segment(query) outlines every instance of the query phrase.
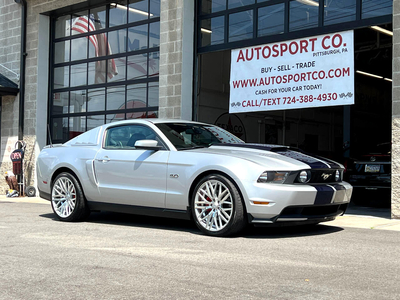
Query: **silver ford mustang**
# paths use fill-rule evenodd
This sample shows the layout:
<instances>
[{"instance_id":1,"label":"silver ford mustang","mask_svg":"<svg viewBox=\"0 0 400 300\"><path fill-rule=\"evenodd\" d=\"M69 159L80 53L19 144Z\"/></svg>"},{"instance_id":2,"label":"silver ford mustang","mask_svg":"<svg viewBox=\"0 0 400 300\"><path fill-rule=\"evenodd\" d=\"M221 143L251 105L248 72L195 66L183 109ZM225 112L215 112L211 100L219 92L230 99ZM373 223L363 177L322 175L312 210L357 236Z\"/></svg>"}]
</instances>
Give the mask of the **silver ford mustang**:
<instances>
[{"instance_id":1,"label":"silver ford mustang","mask_svg":"<svg viewBox=\"0 0 400 300\"><path fill-rule=\"evenodd\" d=\"M298 149L277 145L247 144L230 133L214 125L180 120L141 119L117 122L101 126L84 133L63 144L47 146L40 153L37 163L38 186L41 197L51 201L52 208L57 218L63 221L77 221L85 219L92 210L100 210L188 219L193 219L201 231L211 236L226 236L239 233L249 222L256 225L313 224L334 219L346 211L352 192L352 186L342 180L343 166L330 160L308 155Z\"/></svg>"}]
</instances>

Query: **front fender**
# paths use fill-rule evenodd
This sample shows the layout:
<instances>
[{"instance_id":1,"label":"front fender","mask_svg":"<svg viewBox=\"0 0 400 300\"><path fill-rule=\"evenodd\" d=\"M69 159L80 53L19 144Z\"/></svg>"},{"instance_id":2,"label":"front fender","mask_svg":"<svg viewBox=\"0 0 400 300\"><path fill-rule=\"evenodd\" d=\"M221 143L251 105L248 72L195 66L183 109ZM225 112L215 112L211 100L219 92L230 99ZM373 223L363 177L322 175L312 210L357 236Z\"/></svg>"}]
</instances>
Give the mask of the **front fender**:
<instances>
[{"instance_id":1,"label":"front fender","mask_svg":"<svg viewBox=\"0 0 400 300\"><path fill-rule=\"evenodd\" d=\"M212 154L208 155L194 156L190 153L186 152L171 152L168 168L166 207L179 210L186 210L189 205L191 187L205 174L215 172L225 174L231 178L240 190L244 199L249 199L245 188L246 182L252 182L256 181L259 175L264 171L264 167L254 163L239 158L235 158Z\"/></svg>"}]
</instances>

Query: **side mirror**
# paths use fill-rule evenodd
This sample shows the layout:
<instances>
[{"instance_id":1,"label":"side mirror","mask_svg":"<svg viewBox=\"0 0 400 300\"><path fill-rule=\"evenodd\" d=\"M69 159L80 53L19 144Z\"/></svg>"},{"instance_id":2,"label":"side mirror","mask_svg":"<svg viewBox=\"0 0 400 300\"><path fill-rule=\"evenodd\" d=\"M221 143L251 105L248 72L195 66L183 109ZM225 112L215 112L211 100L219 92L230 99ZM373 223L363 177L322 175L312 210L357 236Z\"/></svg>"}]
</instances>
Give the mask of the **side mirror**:
<instances>
[{"instance_id":1,"label":"side mirror","mask_svg":"<svg viewBox=\"0 0 400 300\"><path fill-rule=\"evenodd\" d=\"M154 150L157 151L162 149L162 146L158 146L158 142L155 140L139 140L137 141L136 141L134 146L135 146L136 149L150 150Z\"/></svg>"}]
</instances>

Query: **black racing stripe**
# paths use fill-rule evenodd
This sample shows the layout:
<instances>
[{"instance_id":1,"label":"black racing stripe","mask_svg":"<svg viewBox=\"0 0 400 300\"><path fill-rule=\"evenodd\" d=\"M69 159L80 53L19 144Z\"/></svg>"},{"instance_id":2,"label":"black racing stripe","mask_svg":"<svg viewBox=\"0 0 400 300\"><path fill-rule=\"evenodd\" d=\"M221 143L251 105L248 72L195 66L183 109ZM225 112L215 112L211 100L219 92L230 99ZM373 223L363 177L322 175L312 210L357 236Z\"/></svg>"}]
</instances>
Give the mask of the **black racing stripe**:
<instances>
[{"instance_id":1,"label":"black racing stripe","mask_svg":"<svg viewBox=\"0 0 400 300\"><path fill-rule=\"evenodd\" d=\"M287 147L283 146L272 145L256 144L218 144L215 146L226 146L246 148L261 150L270 151L281 155L287 157L297 160L306 164L313 169L325 169L330 167L330 165L327 161L326 163L320 161L309 155L297 150L292 150Z\"/></svg>"},{"instance_id":2,"label":"black racing stripe","mask_svg":"<svg viewBox=\"0 0 400 300\"><path fill-rule=\"evenodd\" d=\"M225 146L234 147L247 148L260 150L271 151L271 149L277 148L281 149L285 149L288 147L282 146L282 147L274 145L260 144L245 143L237 144L226 143L223 143L219 144L215 144L215 146Z\"/></svg>"},{"instance_id":3,"label":"black racing stripe","mask_svg":"<svg viewBox=\"0 0 400 300\"><path fill-rule=\"evenodd\" d=\"M222 143L220 144L216 144L216 146L224 146L245 148L269 151L280 154L280 155L294 159L307 164L310 168L315 169L340 168L340 165L335 162L331 160L307 153L301 150L301 149L278 145L260 144L247 143L239 144Z\"/></svg>"},{"instance_id":4,"label":"black racing stripe","mask_svg":"<svg viewBox=\"0 0 400 300\"><path fill-rule=\"evenodd\" d=\"M287 151L296 151L294 152L302 153L305 157L310 158L311 158L315 161L320 163L325 166L322 168L326 168L326 164L327 165L331 168L337 169L338 167L340 170L341 166L338 163L329 159L316 155L308 153L298 148L290 147L289 147ZM274 149L270 150L273 151L274 151Z\"/></svg>"},{"instance_id":5,"label":"black racing stripe","mask_svg":"<svg viewBox=\"0 0 400 300\"><path fill-rule=\"evenodd\" d=\"M332 201L334 193L335 192L333 188L329 186L325 185L317 185L313 187L317 190L317 193L314 204L317 205L330 204Z\"/></svg>"},{"instance_id":6,"label":"black racing stripe","mask_svg":"<svg viewBox=\"0 0 400 300\"><path fill-rule=\"evenodd\" d=\"M274 152L284 156L287 157L297 160L306 164L311 168L314 169L325 169L330 167L330 164L321 161L314 158L310 156L297 151L290 150L286 150L284 151L272 151Z\"/></svg>"},{"instance_id":7,"label":"black racing stripe","mask_svg":"<svg viewBox=\"0 0 400 300\"><path fill-rule=\"evenodd\" d=\"M338 163L329 159L312 154L306 152L298 148L292 147L288 147L284 148L280 147L273 147L270 151L279 153L280 154L289 157L291 157L292 153L296 153L298 157L299 158L294 158L296 159L310 165L311 168L327 168L327 167L336 169L340 169L341 167Z\"/></svg>"},{"instance_id":8,"label":"black racing stripe","mask_svg":"<svg viewBox=\"0 0 400 300\"><path fill-rule=\"evenodd\" d=\"M315 155L313 156L321 160L322 160L326 163L330 165L331 168L337 169L341 169L342 167L341 165L334 161L326 158Z\"/></svg>"}]
</instances>

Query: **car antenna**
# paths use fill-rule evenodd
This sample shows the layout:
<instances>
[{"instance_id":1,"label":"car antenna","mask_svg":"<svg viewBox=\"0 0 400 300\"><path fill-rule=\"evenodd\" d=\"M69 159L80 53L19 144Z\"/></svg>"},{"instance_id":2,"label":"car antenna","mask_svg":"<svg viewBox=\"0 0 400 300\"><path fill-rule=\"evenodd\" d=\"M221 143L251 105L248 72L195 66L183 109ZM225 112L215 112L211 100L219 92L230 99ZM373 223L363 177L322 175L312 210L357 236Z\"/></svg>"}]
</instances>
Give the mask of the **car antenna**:
<instances>
[{"instance_id":1,"label":"car antenna","mask_svg":"<svg viewBox=\"0 0 400 300\"><path fill-rule=\"evenodd\" d=\"M49 124L47 124L48 133L51 149L53 146L51 136Z\"/></svg>"}]
</instances>

